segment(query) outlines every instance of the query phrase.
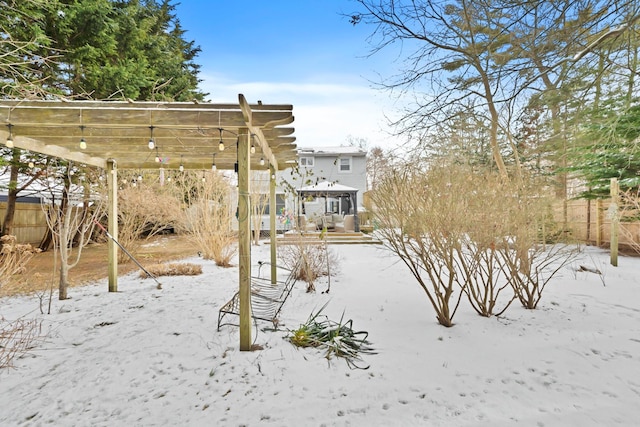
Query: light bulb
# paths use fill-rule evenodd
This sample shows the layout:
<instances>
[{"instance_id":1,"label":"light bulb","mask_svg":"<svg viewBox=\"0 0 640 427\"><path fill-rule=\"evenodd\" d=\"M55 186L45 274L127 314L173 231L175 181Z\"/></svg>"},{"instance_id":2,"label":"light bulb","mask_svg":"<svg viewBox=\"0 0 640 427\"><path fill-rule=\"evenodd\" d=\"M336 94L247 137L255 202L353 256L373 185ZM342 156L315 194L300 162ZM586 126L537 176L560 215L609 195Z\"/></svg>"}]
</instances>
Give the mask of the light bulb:
<instances>
[{"instance_id":1,"label":"light bulb","mask_svg":"<svg viewBox=\"0 0 640 427\"><path fill-rule=\"evenodd\" d=\"M262 156L260 160L260 165L263 166L264 166L265 162L264 158Z\"/></svg>"},{"instance_id":2,"label":"light bulb","mask_svg":"<svg viewBox=\"0 0 640 427\"><path fill-rule=\"evenodd\" d=\"M153 139L150 139L148 143L148 147L151 151L152 150L155 148L155 143Z\"/></svg>"},{"instance_id":3,"label":"light bulb","mask_svg":"<svg viewBox=\"0 0 640 427\"><path fill-rule=\"evenodd\" d=\"M252 143L251 148L250 150L251 154L255 154L256 150L255 145L254 146Z\"/></svg>"},{"instance_id":4,"label":"light bulb","mask_svg":"<svg viewBox=\"0 0 640 427\"><path fill-rule=\"evenodd\" d=\"M82 150L83 148L83 150L87 148L87 144L85 139L83 138L81 138L79 145Z\"/></svg>"},{"instance_id":5,"label":"light bulb","mask_svg":"<svg viewBox=\"0 0 640 427\"><path fill-rule=\"evenodd\" d=\"M223 141L221 140L220 139L219 146L219 151L223 151L225 150L225 146Z\"/></svg>"},{"instance_id":6,"label":"light bulb","mask_svg":"<svg viewBox=\"0 0 640 427\"><path fill-rule=\"evenodd\" d=\"M184 166L181 164L180 163L179 170L181 172L185 171L184 170Z\"/></svg>"},{"instance_id":7,"label":"light bulb","mask_svg":"<svg viewBox=\"0 0 640 427\"><path fill-rule=\"evenodd\" d=\"M7 148L12 148L14 147L14 143L12 138L13 137L9 136L6 141L5 144Z\"/></svg>"},{"instance_id":8,"label":"light bulb","mask_svg":"<svg viewBox=\"0 0 640 427\"><path fill-rule=\"evenodd\" d=\"M212 163L211 169L212 171L216 171L217 169L215 162L213 165Z\"/></svg>"}]
</instances>

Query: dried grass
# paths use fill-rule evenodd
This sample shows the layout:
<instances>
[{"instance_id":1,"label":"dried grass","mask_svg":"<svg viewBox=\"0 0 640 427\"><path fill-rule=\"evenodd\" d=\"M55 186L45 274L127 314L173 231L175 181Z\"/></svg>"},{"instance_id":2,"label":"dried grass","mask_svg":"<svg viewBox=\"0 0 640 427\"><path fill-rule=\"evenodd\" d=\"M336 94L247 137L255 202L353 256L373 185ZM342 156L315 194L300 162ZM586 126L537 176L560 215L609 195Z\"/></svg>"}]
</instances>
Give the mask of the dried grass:
<instances>
[{"instance_id":1,"label":"dried grass","mask_svg":"<svg viewBox=\"0 0 640 427\"><path fill-rule=\"evenodd\" d=\"M158 277L161 276L170 276L193 275L197 275L202 274L202 266L197 264L187 263L169 263L167 264L156 264L146 267L145 267L148 272L154 276ZM140 278L148 278L149 276L144 271L140 271Z\"/></svg>"},{"instance_id":2,"label":"dried grass","mask_svg":"<svg viewBox=\"0 0 640 427\"><path fill-rule=\"evenodd\" d=\"M18 274L22 274L26 272L26 264L32 259L35 254L41 251L28 244L21 244L17 243L16 237L11 235L0 236L0 288L4 285L8 283L13 276Z\"/></svg>"}]
</instances>

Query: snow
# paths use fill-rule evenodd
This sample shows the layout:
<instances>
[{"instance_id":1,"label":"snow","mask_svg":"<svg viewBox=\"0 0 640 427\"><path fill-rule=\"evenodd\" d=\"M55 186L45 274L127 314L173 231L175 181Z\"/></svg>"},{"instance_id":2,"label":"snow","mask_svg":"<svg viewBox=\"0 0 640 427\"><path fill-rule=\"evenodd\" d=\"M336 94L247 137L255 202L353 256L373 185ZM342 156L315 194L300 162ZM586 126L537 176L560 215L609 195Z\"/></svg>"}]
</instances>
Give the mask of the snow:
<instances>
[{"instance_id":1,"label":"snow","mask_svg":"<svg viewBox=\"0 0 640 427\"><path fill-rule=\"evenodd\" d=\"M549 283L538 309L529 311L514 303L502 317L481 318L464 299L450 329L438 325L426 296L397 258L379 246L349 245L332 247L341 256L341 268L325 295L326 282L317 282L317 293L306 294L303 285L297 286L283 308L281 331L262 331L271 324L259 323L252 333L263 350L239 352L238 327L226 326L216 331L217 310L237 288L237 268L224 269L197 257L183 261L203 264L203 275L188 277L160 277L164 289L158 291L152 279L140 279L136 273L119 278L119 293L108 293L106 280L70 291L71 300L53 302L53 315L39 315L37 296L6 297L0 300L0 314L8 319L40 318L46 335L30 353L14 361L14 367L0 370L0 426L25 426L263 426L568 426L637 425L640 407L640 258L620 257L618 268L609 265L609 255L600 249L588 247ZM366 330L378 354L363 356L368 370L350 369L343 359L325 360L323 350L295 348L284 337L328 301L325 313L333 320L352 319L355 330ZM268 245L253 247L253 262L268 260ZM580 265L599 269L603 275L578 270Z\"/></svg>"}]
</instances>

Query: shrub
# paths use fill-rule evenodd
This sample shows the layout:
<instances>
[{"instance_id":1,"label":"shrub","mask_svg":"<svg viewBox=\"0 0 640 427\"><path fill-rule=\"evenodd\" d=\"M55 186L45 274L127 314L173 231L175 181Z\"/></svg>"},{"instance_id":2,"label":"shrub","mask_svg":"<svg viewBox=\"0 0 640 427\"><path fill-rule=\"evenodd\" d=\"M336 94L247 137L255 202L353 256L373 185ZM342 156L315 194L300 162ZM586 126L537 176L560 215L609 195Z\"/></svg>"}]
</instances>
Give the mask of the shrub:
<instances>
[{"instance_id":1,"label":"shrub","mask_svg":"<svg viewBox=\"0 0 640 427\"><path fill-rule=\"evenodd\" d=\"M571 258L571 252L560 245L546 249L541 229L552 232L549 222L550 204L544 194L544 188L529 177L518 177L509 182L494 172L474 170L467 166L455 164L433 165L427 171L411 166L396 170L387 175L372 196L375 220L381 225L379 231L389 249L398 255L407 266L425 292L435 311L438 322L445 326L451 326L462 294L466 294L473 308L482 316L502 314L516 297L528 308L535 308L546 284ZM499 299L505 292L510 294L503 304ZM462 290L458 296L454 297L456 289Z\"/></svg>"},{"instance_id":2,"label":"shrub","mask_svg":"<svg viewBox=\"0 0 640 427\"><path fill-rule=\"evenodd\" d=\"M231 260L237 252L237 234L232 228L233 215L231 205L231 189L225 178L217 172L208 172L203 180L194 176L185 175L181 181L182 190L186 197L188 206L185 227L193 237L204 259L213 259L217 266L226 267L231 266Z\"/></svg>"},{"instance_id":3,"label":"shrub","mask_svg":"<svg viewBox=\"0 0 640 427\"><path fill-rule=\"evenodd\" d=\"M28 244L18 244L15 236L10 235L0 236L0 287L6 284L14 275L24 273L26 268L27 263L31 260L36 253L41 251Z\"/></svg>"},{"instance_id":4,"label":"shrub","mask_svg":"<svg viewBox=\"0 0 640 427\"><path fill-rule=\"evenodd\" d=\"M181 203L167 190L155 185L148 185L143 182L137 182L135 186L128 186L118 191L118 240L134 257L144 241L169 229L177 228L183 216L181 209ZM118 261L122 263L129 262L129 256L123 251L119 251Z\"/></svg>"},{"instance_id":5,"label":"shrub","mask_svg":"<svg viewBox=\"0 0 640 427\"><path fill-rule=\"evenodd\" d=\"M300 241L300 243L283 245L279 246L278 254L279 264L288 269L293 271L294 277L298 280L304 281L307 285L307 292L311 292L315 291L315 282L319 277L328 276L337 272L339 267L339 260L336 254L328 248L325 242L311 243Z\"/></svg>"},{"instance_id":6,"label":"shrub","mask_svg":"<svg viewBox=\"0 0 640 427\"><path fill-rule=\"evenodd\" d=\"M42 333L41 322L34 319L29 320L19 319L15 321L8 321L0 316L0 368L11 367L14 359L28 352L33 346Z\"/></svg>"}]
</instances>

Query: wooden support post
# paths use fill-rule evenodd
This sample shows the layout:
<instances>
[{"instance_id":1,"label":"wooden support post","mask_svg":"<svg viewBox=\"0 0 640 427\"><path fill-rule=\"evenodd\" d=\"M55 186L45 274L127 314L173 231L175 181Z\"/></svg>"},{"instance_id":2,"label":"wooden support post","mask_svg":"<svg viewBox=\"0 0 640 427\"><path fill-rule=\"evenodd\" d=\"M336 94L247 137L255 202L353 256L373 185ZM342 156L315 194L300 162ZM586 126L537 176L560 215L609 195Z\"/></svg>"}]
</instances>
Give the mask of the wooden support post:
<instances>
[{"instance_id":1,"label":"wooden support post","mask_svg":"<svg viewBox=\"0 0 640 427\"><path fill-rule=\"evenodd\" d=\"M610 207L611 225L610 250L610 261L611 265L618 266L618 243L619 221L619 186L617 178L611 178L610 185L610 189L611 203Z\"/></svg>"},{"instance_id":2,"label":"wooden support post","mask_svg":"<svg viewBox=\"0 0 640 427\"><path fill-rule=\"evenodd\" d=\"M276 211L277 207L276 198L276 170L274 165L270 164L269 166L270 182L270 203L269 207L270 217L270 244L271 266L271 283L275 284L277 280L277 271L276 267L277 257L277 240L276 217L277 213Z\"/></svg>"},{"instance_id":3,"label":"wooden support post","mask_svg":"<svg viewBox=\"0 0 640 427\"><path fill-rule=\"evenodd\" d=\"M238 248L239 256L239 295L240 351L251 351L251 303L250 298L251 244L250 213L250 166L249 162L250 156L250 136L247 127L239 130L237 151L238 169L238 232L239 244Z\"/></svg>"},{"instance_id":4,"label":"wooden support post","mask_svg":"<svg viewBox=\"0 0 640 427\"><path fill-rule=\"evenodd\" d=\"M108 227L109 232L116 240L118 237L118 211L117 198L118 180L116 164L114 160L108 160L107 165L108 207L107 205ZM117 292L118 288L118 248L113 239L108 239L108 288L109 292Z\"/></svg>"}]
</instances>

